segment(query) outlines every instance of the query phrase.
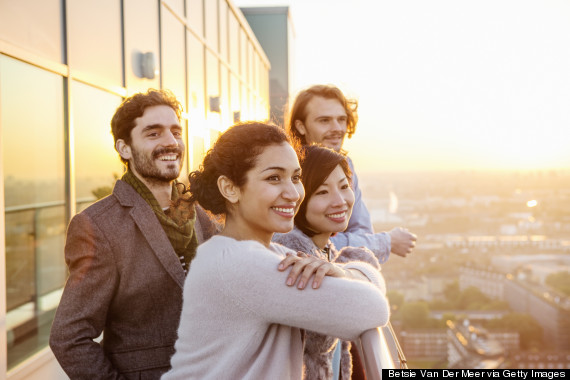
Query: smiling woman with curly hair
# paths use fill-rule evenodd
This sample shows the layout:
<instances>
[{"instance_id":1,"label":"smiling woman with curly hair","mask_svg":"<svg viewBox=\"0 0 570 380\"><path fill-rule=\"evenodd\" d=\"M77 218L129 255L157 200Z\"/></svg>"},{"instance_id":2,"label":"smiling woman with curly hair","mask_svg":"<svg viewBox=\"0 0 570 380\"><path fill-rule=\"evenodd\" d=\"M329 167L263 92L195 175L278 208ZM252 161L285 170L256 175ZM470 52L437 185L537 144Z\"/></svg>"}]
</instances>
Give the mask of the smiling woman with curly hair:
<instances>
[{"instance_id":1,"label":"smiling woman with curly hair","mask_svg":"<svg viewBox=\"0 0 570 380\"><path fill-rule=\"evenodd\" d=\"M296 152L281 128L261 123L245 123L229 128L208 152L200 169L190 174L190 190L194 199L211 213L226 216L223 231L201 245L191 265L184 288L184 300L175 353L171 360L172 368L162 379L302 379L303 355L302 328L327 335L335 334L347 340L355 339L364 331L387 323L389 314L388 302L382 291L382 281L376 269L365 263L334 264L313 256L299 254L271 241L274 232L287 233L293 228L295 215L304 196L300 167Z\"/></svg>"}]
</instances>

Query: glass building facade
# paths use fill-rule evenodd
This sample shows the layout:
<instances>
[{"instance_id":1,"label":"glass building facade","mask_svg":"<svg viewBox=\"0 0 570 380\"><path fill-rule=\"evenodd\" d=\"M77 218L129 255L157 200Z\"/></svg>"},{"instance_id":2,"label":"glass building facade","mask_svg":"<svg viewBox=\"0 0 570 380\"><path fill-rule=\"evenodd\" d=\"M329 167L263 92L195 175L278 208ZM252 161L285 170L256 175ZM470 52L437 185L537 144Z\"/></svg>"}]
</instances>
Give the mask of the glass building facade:
<instances>
[{"instance_id":1,"label":"glass building facade","mask_svg":"<svg viewBox=\"0 0 570 380\"><path fill-rule=\"evenodd\" d=\"M198 166L205 152L224 129L235 122L243 120L267 120L269 116L269 61L240 10L229 0L0 0L0 208L5 216L0 222L0 271L0 377L11 379L53 379L65 377L55 362L47 344L51 324L67 275L63 252L67 224L72 216L111 191L114 181L123 171L110 131L110 118L124 97L151 88L166 88L172 90L184 106L185 139L188 150L181 177Z\"/></svg>"}]
</instances>

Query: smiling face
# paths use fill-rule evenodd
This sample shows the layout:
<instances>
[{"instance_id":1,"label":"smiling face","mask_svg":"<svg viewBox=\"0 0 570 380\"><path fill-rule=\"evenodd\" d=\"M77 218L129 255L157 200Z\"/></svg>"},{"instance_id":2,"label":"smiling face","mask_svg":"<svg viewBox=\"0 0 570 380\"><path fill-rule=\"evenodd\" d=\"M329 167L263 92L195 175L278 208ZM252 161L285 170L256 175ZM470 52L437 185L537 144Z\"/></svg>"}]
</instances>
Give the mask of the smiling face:
<instances>
[{"instance_id":1,"label":"smiling face","mask_svg":"<svg viewBox=\"0 0 570 380\"><path fill-rule=\"evenodd\" d=\"M308 199L306 209L306 219L311 230L319 232L311 238L320 249L325 246L332 233L341 232L347 228L355 198L348 179L341 166L338 164L326 179Z\"/></svg>"},{"instance_id":2,"label":"smiling face","mask_svg":"<svg viewBox=\"0 0 570 380\"><path fill-rule=\"evenodd\" d=\"M143 181L151 183L168 183L179 176L184 156L185 148L183 140L183 131L175 112L171 107L164 105L147 107L142 116L135 119L135 126L131 132L131 141L128 145L122 140L117 140L117 149L123 158L129 161L129 169Z\"/></svg>"},{"instance_id":3,"label":"smiling face","mask_svg":"<svg viewBox=\"0 0 570 380\"><path fill-rule=\"evenodd\" d=\"M239 190L227 216L226 222L239 229L237 236L240 240L256 240L268 245L274 232L288 232L293 229L295 215L304 196L304 189L300 179L301 171L296 152L287 142L279 145L271 145L264 148L261 154L256 157L255 166L246 173L246 182Z\"/></svg>"},{"instance_id":4,"label":"smiling face","mask_svg":"<svg viewBox=\"0 0 570 380\"><path fill-rule=\"evenodd\" d=\"M301 135L305 137L307 144L319 143L336 151L340 151L347 131L347 123L348 119L346 111L341 103L336 99L330 99L318 96L314 96L306 105L306 117L304 122L296 119L295 127Z\"/></svg>"}]
</instances>

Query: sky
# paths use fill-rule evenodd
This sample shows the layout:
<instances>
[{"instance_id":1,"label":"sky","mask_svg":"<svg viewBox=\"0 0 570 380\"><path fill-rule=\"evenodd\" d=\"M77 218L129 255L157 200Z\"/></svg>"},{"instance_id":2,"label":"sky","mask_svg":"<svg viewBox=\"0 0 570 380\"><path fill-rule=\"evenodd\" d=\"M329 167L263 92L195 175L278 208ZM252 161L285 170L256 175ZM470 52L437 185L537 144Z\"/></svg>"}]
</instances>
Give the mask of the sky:
<instances>
[{"instance_id":1,"label":"sky","mask_svg":"<svg viewBox=\"0 0 570 380\"><path fill-rule=\"evenodd\" d=\"M292 94L315 83L333 83L359 102L359 121L356 134L344 144L360 171L424 171L490 169L526 170L549 169L570 169L570 1L566 0L349 0L233 0L237 6L289 6L295 31Z\"/></svg>"}]
</instances>

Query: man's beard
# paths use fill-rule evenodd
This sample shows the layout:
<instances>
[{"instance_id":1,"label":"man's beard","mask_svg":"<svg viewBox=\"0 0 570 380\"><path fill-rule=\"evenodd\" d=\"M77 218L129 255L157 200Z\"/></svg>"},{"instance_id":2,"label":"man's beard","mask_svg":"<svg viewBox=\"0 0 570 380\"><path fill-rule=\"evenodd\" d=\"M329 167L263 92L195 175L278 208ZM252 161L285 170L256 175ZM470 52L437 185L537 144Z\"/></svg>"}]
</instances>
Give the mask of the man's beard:
<instances>
[{"instance_id":1,"label":"man's beard","mask_svg":"<svg viewBox=\"0 0 570 380\"><path fill-rule=\"evenodd\" d=\"M180 171L184 154L184 150L179 147L175 148L159 148L153 151L150 157L135 149L132 149L132 163L137 174L149 182L156 183L169 183L174 179L178 178ZM158 156L169 153L178 154L179 162L173 161L168 164L167 169L162 170L157 167L155 161Z\"/></svg>"},{"instance_id":2,"label":"man's beard","mask_svg":"<svg viewBox=\"0 0 570 380\"><path fill-rule=\"evenodd\" d=\"M338 132L334 131L336 132L330 132L326 134L323 137L323 141L321 141L321 144L326 146L329 147L329 145L326 140L329 139L340 139L340 142L338 146L335 144L334 146L331 144L330 148L338 152L342 151L342 146L344 142L345 136L346 138L346 133L342 132Z\"/></svg>"}]
</instances>

